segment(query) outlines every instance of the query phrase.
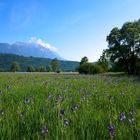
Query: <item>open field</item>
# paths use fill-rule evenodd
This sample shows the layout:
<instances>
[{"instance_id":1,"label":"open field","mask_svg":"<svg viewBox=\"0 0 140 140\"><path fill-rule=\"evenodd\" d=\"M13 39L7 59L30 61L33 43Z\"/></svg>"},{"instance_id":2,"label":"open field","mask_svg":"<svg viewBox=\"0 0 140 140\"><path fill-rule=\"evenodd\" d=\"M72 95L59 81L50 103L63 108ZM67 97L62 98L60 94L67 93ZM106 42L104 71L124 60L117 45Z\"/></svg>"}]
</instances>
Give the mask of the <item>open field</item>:
<instances>
[{"instance_id":1,"label":"open field","mask_svg":"<svg viewBox=\"0 0 140 140\"><path fill-rule=\"evenodd\" d=\"M99 75L93 76L82 76L77 74L67 75L60 74L26 73L0 73L0 140L35 140L39 139L54 140L106 140L110 139L121 140L140 140L140 78L131 76L130 77L124 76L103 76Z\"/></svg>"}]
</instances>

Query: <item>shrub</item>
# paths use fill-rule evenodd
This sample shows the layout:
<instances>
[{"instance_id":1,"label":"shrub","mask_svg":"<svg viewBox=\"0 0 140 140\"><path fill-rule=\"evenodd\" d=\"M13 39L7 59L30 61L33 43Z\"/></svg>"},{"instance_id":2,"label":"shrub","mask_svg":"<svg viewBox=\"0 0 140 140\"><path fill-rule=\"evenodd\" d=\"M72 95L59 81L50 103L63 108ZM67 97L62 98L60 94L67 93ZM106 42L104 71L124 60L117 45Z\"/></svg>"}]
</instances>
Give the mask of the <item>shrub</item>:
<instances>
[{"instance_id":1,"label":"shrub","mask_svg":"<svg viewBox=\"0 0 140 140\"><path fill-rule=\"evenodd\" d=\"M92 72L94 74L100 73L104 73L105 71L103 67L97 64L93 64L94 66L94 68Z\"/></svg>"},{"instance_id":2,"label":"shrub","mask_svg":"<svg viewBox=\"0 0 140 140\"><path fill-rule=\"evenodd\" d=\"M80 74L91 74L104 73L105 72L103 68L102 67L102 66L95 64L90 63L87 63L80 65L77 69Z\"/></svg>"}]
</instances>

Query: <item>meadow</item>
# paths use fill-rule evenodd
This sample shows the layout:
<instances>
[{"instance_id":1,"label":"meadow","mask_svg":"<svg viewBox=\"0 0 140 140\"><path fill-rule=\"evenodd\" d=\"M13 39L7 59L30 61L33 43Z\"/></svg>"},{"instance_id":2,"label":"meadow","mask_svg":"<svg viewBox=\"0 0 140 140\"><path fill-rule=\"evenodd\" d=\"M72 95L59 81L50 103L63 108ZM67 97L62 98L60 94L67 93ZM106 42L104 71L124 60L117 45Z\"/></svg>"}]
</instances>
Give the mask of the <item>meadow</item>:
<instances>
[{"instance_id":1,"label":"meadow","mask_svg":"<svg viewBox=\"0 0 140 140\"><path fill-rule=\"evenodd\" d=\"M37 73L0 73L0 140L40 140L44 139L49 140L113 140L140 140L140 78L131 76L115 76L97 75L93 76L53 74Z\"/></svg>"}]
</instances>

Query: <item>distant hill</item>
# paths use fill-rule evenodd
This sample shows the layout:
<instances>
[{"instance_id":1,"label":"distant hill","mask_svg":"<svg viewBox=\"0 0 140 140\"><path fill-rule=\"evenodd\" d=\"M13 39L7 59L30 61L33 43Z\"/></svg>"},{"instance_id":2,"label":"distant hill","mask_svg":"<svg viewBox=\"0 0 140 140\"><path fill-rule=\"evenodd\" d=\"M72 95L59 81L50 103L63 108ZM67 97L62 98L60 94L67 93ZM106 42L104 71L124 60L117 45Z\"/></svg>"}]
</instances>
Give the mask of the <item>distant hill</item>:
<instances>
[{"instance_id":1,"label":"distant hill","mask_svg":"<svg viewBox=\"0 0 140 140\"><path fill-rule=\"evenodd\" d=\"M52 47L47 44L39 43L41 44L34 42L18 42L13 44L4 43L0 43L0 53L9 54L13 54L25 56L41 57L44 58L52 58L50 59L56 58L60 60L65 60L59 56L56 52L56 51L53 50Z\"/></svg>"},{"instance_id":2,"label":"distant hill","mask_svg":"<svg viewBox=\"0 0 140 140\"><path fill-rule=\"evenodd\" d=\"M15 61L19 63L21 68L21 71L26 71L27 66L30 65L34 66L36 68L42 66L46 67L49 66L50 63L52 59L46 58L31 57L27 57L11 54L0 54L0 70L9 71L10 69L10 67L11 63ZM75 69L79 64L79 62L72 61L68 61L60 60L60 69L63 71L69 72L70 71L75 71Z\"/></svg>"}]
</instances>

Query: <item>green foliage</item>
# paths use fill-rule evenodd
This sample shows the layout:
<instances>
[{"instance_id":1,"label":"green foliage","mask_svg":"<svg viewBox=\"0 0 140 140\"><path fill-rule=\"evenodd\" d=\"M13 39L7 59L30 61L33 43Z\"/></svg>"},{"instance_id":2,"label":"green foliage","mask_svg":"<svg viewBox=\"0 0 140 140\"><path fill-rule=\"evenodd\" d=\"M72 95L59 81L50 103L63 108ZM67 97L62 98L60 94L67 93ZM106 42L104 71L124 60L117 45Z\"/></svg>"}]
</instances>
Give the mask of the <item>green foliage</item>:
<instances>
[{"instance_id":1,"label":"green foliage","mask_svg":"<svg viewBox=\"0 0 140 140\"><path fill-rule=\"evenodd\" d=\"M51 63L51 68L53 72L56 72L58 70L59 64L59 60L58 62L57 58L56 58L52 60Z\"/></svg>"},{"instance_id":2,"label":"green foliage","mask_svg":"<svg viewBox=\"0 0 140 140\"><path fill-rule=\"evenodd\" d=\"M15 61L19 63L20 65L20 71L24 71L23 72L27 71L27 66L31 65L35 68L37 68L41 66L45 67L45 68L49 67L52 60L53 59L43 58L31 57L27 57L11 54L0 54L0 69L4 70L5 71L10 71L10 67L11 63ZM63 71L69 72L70 71L75 71L75 69L79 64L79 62L71 61L58 61L60 62L59 64L59 68Z\"/></svg>"},{"instance_id":3,"label":"green foliage","mask_svg":"<svg viewBox=\"0 0 140 140\"><path fill-rule=\"evenodd\" d=\"M46 72L46 68L42 66L35 69L37 70L35 71L40 72Z\"/></svg>"},{"instance_id":4,"label":"green foliage","mask_svg":"<svg viewBox=\"0 0 140 140\"><path fill-rule=\"evenodd\" d=\"M0 68L0 72L4 72L4 69Z\"/></svg>"},{"instance_id":5,"label":"green foliage","mask_svg":"<svg viewBox=\"0 0 140 140\"><path fill-rule=\"evenodd\" d=\"M34 72L35 70L35 69L32 65L28 65L30 66L27 66L27 72Z\"/></svg>"},{"instance_id":6,"label":"green foliage","mask_svg":"<svg viewBox=\"0 0 140 140\"><path fill-rule=\"evenodd\" d=\"M85 55L81 60L80 65L82 65L88 63L88 59Z\"/></svg>"},{"instance_id":7,"label":"green foliage","mask_svg":"<svg viewBox=\"0 0 140 140\"><path fill-rule=\"evenodd\" d=\"M11 66L10 71L15 72L20 70L20 67L18 62L12 62Z\"/></svg>"},{"instance_id":8,"label":"green foliage","mask_svg":"<svg viewBox=\"0 0 140 140\"><path fill-rule=\"evenodd\" d=\"M130 77L125 76L121 77L113 76L86 76L63 75L61 74L56 76L56 75L37 73L29 74L31 73L0 73L0 89L2 90L2 94L0 94L0 139L3 140L139 140L140 136L140 91L140 78ZM110 123L114 128L114 135L112 136L108 129ZM126 118L122 121L120 119L120 113L124 113ZM11 88L8 91L4 85L9 84ZM74 109L73 112L71 108L77 103L78 108ZM60 118L60 112L63 108L65 111ZM66 118L69 122L69 125L66 125L64 121ZM42 130L47 124L48 131ZM127 120L129 119L135 119L132 123ZM59 100L59 102L56 102L56 99ZM47 133L42 133L45 131ZM132 112L131 110L135 110Z\"/></svg>"},{"instance_id":9,"label":"green foliage","mask_svg":"<svg viewBox=\"0 0 140 140\"><path fill-rule=\"evenodd\" d=\"M117 64L121 66L122 70L128 72L129 74L133 74L138 72L137 70L139 66L137 65L140 58L140 20L133 22L128 22L123 25L121 29L115 28L113 28L109 35L108 37L107 35L107 39L109 46L108 53L110 56L110 60L113 64Z\"/></svg>"},{"instance_id":10,"label":"green foliage","mask_svg":"<svg viewBox=\"0 0 140 140\"><path fill-rule=\"evenodd\" d=\"M109 69L110 62L109 61L109 57L107 51L109 50L103 50L103 52L98 61L97 64L101 66L104 70L104 71L108 72L106 71L109 71L110 67Z\"/></svg>"},{"instance_id":11,"label":"green foliage","mask_svg":"<svg viewBox=\"0 0 140 140\"><path fill-rule=\"evenodd\" d=\"M81 65L77 68L77 69L80 74L92 74L93 72L94 67L93 64L89 63L85 63Z\"/></svg>"},{"instance_id":12,"label":"green foliage","mask_svg":"<svg viewBox=\"0 0 140 140\"><path fill-rule=\"evenodd\" d=\"M53 71L52 70L50 64L47 68L46 66L46 71L49 72Z\"/></svg>"},{"instance_id":13,"label":"green foliage","mask_svg":"<svg viewBox=\"0 0 140 140\"><path fill-rule=\"evenodd\" d=\"M91 74L104 73L105 71L103 66L97 63L98 64L93 64L88 62L88 58L87 57L83 57L81 60L80 64L77 68L77 71L81 74Z\"/></svg>"},{"instance_id":14,"label":"green foliage","mask_svg":"<svg viewBox=\"0 0 140 140\"><path fill-rule=\"evenodd\" d=\"M106 72L104 68L100 65L96 64L93 64L93 69L92 73L94 74L105 73Z\"/></svg>"}]
</instances>

